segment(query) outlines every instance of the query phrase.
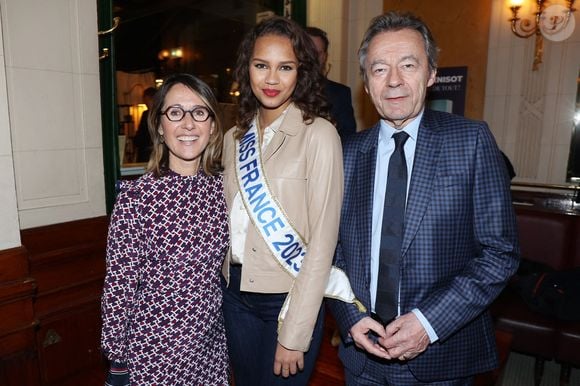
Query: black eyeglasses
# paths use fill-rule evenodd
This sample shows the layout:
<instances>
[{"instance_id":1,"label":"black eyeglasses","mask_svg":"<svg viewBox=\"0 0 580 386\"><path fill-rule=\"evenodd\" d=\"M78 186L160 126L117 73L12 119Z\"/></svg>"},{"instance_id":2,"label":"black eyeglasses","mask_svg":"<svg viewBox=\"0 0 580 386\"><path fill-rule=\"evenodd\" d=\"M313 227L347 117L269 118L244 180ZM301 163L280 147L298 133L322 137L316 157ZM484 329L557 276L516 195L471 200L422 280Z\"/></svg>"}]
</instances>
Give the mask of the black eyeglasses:
<instances>
[{"instance_id":1,"label":"black eyeglasses","mask_svg":"<svg viewBox=\"0 0 580 386\"><path fill-rule=\"evenodd\" d=\"M182 107L178 106L171 106L166 109L161 115L165 115L169 121L176 122L180 121L184 118L186 113L190 113L194 121L199 122L205 122L209 117L213 116L212 112L206 107L202 106L195 106L192 110L186 111Z\"/></svg>"}]
</instances>

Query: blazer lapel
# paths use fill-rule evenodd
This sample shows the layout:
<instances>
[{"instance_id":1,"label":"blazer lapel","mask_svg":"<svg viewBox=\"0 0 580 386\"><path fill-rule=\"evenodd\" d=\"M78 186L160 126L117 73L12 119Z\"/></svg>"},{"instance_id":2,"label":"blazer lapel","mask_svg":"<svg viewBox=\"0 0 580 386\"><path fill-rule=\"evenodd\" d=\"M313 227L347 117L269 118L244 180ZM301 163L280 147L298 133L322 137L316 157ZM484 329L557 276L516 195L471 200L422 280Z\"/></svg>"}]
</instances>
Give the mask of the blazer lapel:
<instances>
[{"instance_id":1,"label":"blazer lapel","mask_svg":"<svg viewBox=\"0 0 580 386\"><path fill-rule=\"evenodd\" d=\"M432 119L429 110L425 110L419 130L409 190L405 220L405 226L402 249L402 255L405 255L410 244L417 232L422 219L430 202L437 161L439 157L442 141L437 122Z\"/></svg>"},{"instance_id":2,"label":"blazer lapel","mask_svg":"<svg viewBox=\"0 0 580 386\"><path fill-rule=\"evenodd\" d=\"M357 166L354 171L355 175L355 184L356 196L354 197L355 213L359 214L357 218L357 229L351 230L358 233L360 242L361 252L361 257L359 261L364 264L361 268L367 283L370 279L370 261L371 251L373 200L377 151L378 143L379 129L380 125L378 123L376 126L368 130L366 137L362 140L358 150L355 154ZM370 304L370 297L368 301Z\"/></svg>"}]
</instances>

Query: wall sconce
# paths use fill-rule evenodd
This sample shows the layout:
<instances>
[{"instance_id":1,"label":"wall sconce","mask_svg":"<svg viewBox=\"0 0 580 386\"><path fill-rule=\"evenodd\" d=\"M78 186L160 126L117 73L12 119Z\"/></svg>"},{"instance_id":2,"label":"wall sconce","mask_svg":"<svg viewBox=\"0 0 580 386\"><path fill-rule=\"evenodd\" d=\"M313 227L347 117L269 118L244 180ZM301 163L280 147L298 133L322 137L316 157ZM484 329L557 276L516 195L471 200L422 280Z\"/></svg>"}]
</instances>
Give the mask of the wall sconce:
<instances>
[{"instance_id":1,"label":"wall sconce","mask_svg":"<svg viewBox=\"0 0 580 386\"><path fill-rule=\"evenodd\" d=\"M510 20L512 33L521 38L528 38L535 35L535 54L533 65L533 71L537 70L542 62L543 48L543 37L553 41L561 41L566 39L573 33L575 26L575 20L573 14L575 0L567 0L567 6L553 4L555 5L545 6L546 0L536 0L536 5L537 9L534 20L519 18L518 14L525 0L509 0L512 16Z\"/></svg>"},{"instance_id":2,"label":"wall sconce","mask_svg":"<svg viewBox=\"0 0 580 386\"><path fill-rule=\"evenodd\" d=\"M165 49L161 50L158 54L158 59L164 61L170 59L181 59L183 56L183 50L180 46L175 48L169 49Z\"/></svg>"}]
</instances>

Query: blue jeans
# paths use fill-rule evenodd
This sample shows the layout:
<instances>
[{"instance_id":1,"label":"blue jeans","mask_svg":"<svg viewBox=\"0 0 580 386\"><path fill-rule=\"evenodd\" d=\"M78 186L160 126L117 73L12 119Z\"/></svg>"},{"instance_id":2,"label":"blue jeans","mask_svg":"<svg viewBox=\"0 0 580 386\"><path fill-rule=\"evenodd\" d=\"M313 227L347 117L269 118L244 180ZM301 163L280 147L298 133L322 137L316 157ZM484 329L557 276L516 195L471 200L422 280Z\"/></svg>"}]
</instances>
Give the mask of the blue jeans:
<instances>
[{"instance_id":1,"label":"blue jeans","mask_svg":"<svg viewBox=\"0 0 580 386\"><path fill-rule=\"evenodd\" d=\"M323 334L323 327L324 313L321 308L313 333L313 338L309 350L304 356L304 370L287 378L273 374L274 357L277 344L277 335L278 315L287 294L267 294L244 292L239 292L240 285L241 267L232 266L230 273L230 284L227 289L224 283L223 290L224 300L223 305L228 349L236 386L273 386L277 385L298 386L306 386L312 373L318 355Z\"/></svg>"}]
</instances>

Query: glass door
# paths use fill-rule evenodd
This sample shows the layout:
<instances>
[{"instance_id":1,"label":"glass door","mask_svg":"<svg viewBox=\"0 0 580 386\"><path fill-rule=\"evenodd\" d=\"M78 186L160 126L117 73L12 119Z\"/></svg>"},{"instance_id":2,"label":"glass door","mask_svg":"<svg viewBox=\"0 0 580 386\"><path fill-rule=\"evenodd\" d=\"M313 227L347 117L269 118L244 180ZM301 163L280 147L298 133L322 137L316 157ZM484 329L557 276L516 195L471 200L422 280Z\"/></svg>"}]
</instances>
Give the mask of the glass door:
<instances>
[{"instance_id":1,"label":"glass door","mask_svg":"<svg viewBox=\"0 0 580 386\"><path fill-rule=\"evenodd\" d=\"M306 19L306 0L234 0L228 1L198 0L97 0L99 15L99 47L101 51L100 69L104 159L107 200L107 212L111 211L114 202L116 181L122 178L134 178L145 170L145 162L138 156L140 139L138 127L142 113L146 109L145 96L148 89L156 88L164 77L174 72L186 72L196 75L211 86L223 108L225 129L231 127L237 109L235 87L232 76L238 46L245 33L262 18L275 14L291 18L304 26Z\"/></svg>"},{"instance_id":2,"label":"glass door","mask_svg":"<svg viewBox=\"0 0 580 386\"><path fill-rule=\"evenodd\" d=\"M99 35L100 82L101 100L101 107L104 171L107 213L111 213L115 198L115 188L116 182L120 177L120 162L118 140L118 123L116 105L116 97L115 92L116 88L115 77L115 51L113 35L118 25L119 19L114 23L112 15L112 0L97 0Z\"/></svg>"}]
</instances>

